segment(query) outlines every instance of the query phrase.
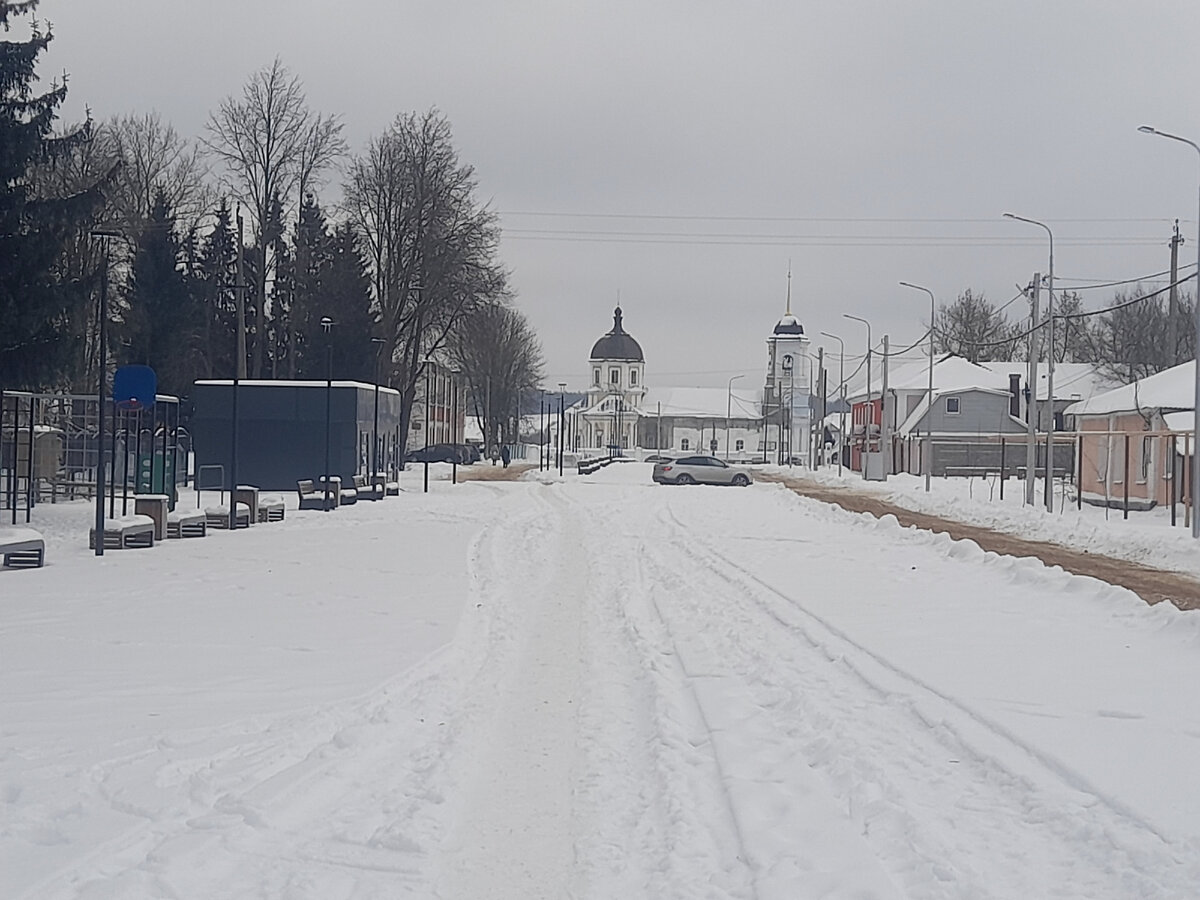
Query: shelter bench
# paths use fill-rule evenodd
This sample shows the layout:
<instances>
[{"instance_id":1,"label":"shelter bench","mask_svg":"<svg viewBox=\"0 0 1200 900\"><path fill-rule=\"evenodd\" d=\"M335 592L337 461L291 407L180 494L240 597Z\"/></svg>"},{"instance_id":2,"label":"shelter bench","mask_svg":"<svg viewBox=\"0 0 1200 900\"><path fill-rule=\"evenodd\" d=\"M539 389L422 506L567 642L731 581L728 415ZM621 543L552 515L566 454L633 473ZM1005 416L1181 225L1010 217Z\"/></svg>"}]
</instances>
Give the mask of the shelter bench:
<instances>
[{"instance_id":1,"label":"shelter bench","mask_svg":"<svg viewBox=\"0 0 1200 900\"><path fill-rule=\"evenodd\" d=\"M205 508L206 526L211 528L228 529L230 520L230 508L226 505ZM236 508L235 529L249 528L251 524L250 515L250 506L244 503L238 502Z\"/></svg>"},{"instance_id":2,"label":"shelter bench","mask_svg":"<svg viewBox=\"0 0 1200 900\"><path fill-rule=\"evenodd\" d=\"M43 567L44 563L45 548L43 536L33 529L21 528L0 528L0 554L3 558L3 567L24 568Z\"/></svg>"},{"instance_id":3,"label":"shelter bench","mask_svg":"<svg viewBox=\"0 0 1200 900\"><path fill-rule=\"evenodd\" d=\"M296 482L299 498L299 509L315 509L320 510L325 508L325 495L324 490L316 490L313 480L300 480ZM331 506L336 506L336 493L331 490Z\"/></svg>"},{"instance_id":4,"label":"shelter bench","mask_svg":"<svg viewBox=\"0 0 1200 900\"><path fill-rule=\"evenodd\" d=\"M106 520L102 540L104 549L122 549L138 547L150 547L154 545L156 524L150 516L142 515L133 515ZM94 527L89 530L89 548L95 549L96 544L96 532Z\"/></svg>"},{"instance_id":5,"label":"shelter bench","mask_svg":"<svg viewBox=\"0 0 1200 900\"><path fill-rule=\"evenodd\" d=\"M170 539L179 539L191 537L203 537L207 535L207 516L205 512L200 510L183 511L178 509L167 513L166 536Z\"/></svg>"},{"instance_id":6,"label":"shelter bench","mask_svg":"<svg viewBox=\"0 0 1200 900\"><path fill-rule=\"evenodd\" d=\"M374 501L383 499L385 495L385 490L382 484L377 483L369 483L366 475L354 475L353 480L354 488L359 499Z\"/></svg>"}]
</instances>

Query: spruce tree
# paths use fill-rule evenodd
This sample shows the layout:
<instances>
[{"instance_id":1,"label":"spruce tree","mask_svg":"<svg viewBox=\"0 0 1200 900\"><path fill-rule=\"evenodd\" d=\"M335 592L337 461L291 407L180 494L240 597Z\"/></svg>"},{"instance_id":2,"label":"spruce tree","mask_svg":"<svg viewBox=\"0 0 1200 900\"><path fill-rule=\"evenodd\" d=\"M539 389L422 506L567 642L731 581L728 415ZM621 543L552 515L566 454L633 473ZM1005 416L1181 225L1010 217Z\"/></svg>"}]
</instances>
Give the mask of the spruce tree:
<instances>
[{"instance_id":1,"label":"spruce tree","mask_svg":"<svg viewBox=\"0 0 1200 900\"><path fill-rule=\"evenodd\" d=\"M156 370L161 391L182 396L188 395L193 381L205 373L201 352L204 309L193 280L184 265L186 249L177 233L175 213L161 189L153 200L147 221L138 242L133 265L129 306L127 362L147 364Z\"/></svg>"},{"instance_id":2,"label":"spruce tree","mask_svg":"<svg viewBox=\"0 0 1200 900\"><path fill-rule=\"evenodd\" d=\"M197 287L203 307L202 343L206 377L212 378L230 378L234 373L234 361L236 354L236 336L234 326L236 311L235 295L237 254L237 234L232 211L223 199L216 213L214 226L200 243L195 274L200 283Z\"/></svg>"},{"instance_id":3,"label":"spruce tree","mask_svg":"<svg viewBox=\"0 0 1200 900\"><path fill-rule=\"evenodd\" d=\"M52 135L57 114L66 96L65 80L43 93L35 93L36 63L52 39L52 33L32 18L39 0L0 0L0 27L7 33L14 18L28 16L33 21L27 41L0 40L0 323L0 385L12 388L39 388L64 383L72 349L70 314L73 302L72 287L58 278L58 263L69 238L83 228L102 201L100 183L68 196L40 196L33 188L31 174L35 167L58 160L91 138L90 122L66 135Z\"/></svg>"}]
</instances>

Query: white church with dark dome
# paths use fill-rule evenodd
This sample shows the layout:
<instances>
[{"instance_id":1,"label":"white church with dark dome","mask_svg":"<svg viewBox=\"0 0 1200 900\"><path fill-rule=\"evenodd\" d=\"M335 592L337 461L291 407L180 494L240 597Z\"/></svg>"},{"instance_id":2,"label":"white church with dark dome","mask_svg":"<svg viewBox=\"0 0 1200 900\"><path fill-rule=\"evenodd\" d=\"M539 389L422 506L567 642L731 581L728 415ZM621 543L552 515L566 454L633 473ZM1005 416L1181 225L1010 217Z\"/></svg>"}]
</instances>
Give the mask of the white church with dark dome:
<instances>
[{"instance_id":1,"label":"white church with dark dome","mask_svg":"<svg viewBox=\"0 0 1200 900\"><path fill-rule=\"evenodd\" d=\"M732 380L727 388L673 387L647 383L646 358L641 344L626 330L622 308L614 309L612 327L593 344L588 361L588 385L585 397L566 411L567 445L581 456L617 454L641 458L656 453L706 453L738 461L785 462L789 457L802 460L808 457L811 428L809 340L799 320L791 313L790 296L787 309L767 338L767 364L761 388L735 386Z\"/></svg>"}]
</instances>

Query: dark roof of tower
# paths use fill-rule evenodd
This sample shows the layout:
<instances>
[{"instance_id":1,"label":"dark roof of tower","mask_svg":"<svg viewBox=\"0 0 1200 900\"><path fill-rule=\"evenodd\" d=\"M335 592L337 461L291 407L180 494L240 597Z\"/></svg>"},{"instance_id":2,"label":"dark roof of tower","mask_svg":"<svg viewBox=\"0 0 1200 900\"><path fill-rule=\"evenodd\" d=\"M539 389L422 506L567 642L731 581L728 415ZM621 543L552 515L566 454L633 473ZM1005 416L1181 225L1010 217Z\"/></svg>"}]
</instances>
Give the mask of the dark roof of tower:
<instances>
[{"instance_id":1,"label":"dark roof of tower","mask_svg":"<svg viewBox=\"0 0 1200 900\"><path fill-rule=\"evenodd\" d=\"M618 306L615 310L613 328L596 342L591 351L590 359L597 360L618 360L644 362L644 358L642 349L637 341L622 328L622 309Z\"/></svg>"},{"instance_id":2,"label":"dark roof of tower","mask_svg":"<svg viewBox=\"0 0 1200 900\"><path fill-rule=\"evenodd\" d=\"M803 335L804 331L803 327L795 317L789 312L778 322L773 331L774 335Z\"/></svg>"}]
</instances>

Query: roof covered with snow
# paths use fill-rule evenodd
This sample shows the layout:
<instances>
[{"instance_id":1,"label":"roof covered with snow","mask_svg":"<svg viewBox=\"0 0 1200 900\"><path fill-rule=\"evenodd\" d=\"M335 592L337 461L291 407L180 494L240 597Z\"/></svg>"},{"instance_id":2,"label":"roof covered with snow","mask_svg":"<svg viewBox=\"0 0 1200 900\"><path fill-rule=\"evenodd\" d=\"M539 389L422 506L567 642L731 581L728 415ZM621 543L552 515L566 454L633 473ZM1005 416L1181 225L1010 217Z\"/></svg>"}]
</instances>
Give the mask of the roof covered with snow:
<instances>
[{"instance_id":1,"label":"roof covered with snow","mask_svg":"<svg viewBox=\"0 0 1200 900\"><path fill-rule=\"evenodd\" d=\"M662 415L718 418L724 419L727 414L735 418L759 418L761 414L758 391L735 388L731 393L726 388L691 387L651 388L643 399L639 412L643 415L658 415L660 403Z\"/></svg>"},{"instance_id":2,"label":"roof covered with snow","mask_svg":"<svg viewBox=\"0 0 1200 900\"><path fill-rule=\"evenodd\" d=\"M1004 391L1009 390L1009 375L1018 375L1023 389L1027 380L1028 362L1022 361L973 363L959 356L947 355L936 360L934 366L934 392L939 393L974 388L981 388ZM1058 363L1055 368L1054 394L1059 401L1087 399L1117 386L1112 381L1096 371L1096 367L1089 363ZM888 389L899 393L928 391L929 376L928 357L918 360L906 360L890 367ZM1048 396L1048 366L1043 361L1037 368L1037 398L1044 401ZM850 396L853 401L865 400L865 376L860 374ZM877 361L873 365L871 388L876 397L881 386L881 374Z\"/></svg>"},{"instance_id":3,"label":"roof covered with snow","mask_svg":"<svg viewBox=\"0 0 1200 900\"><path fill-rule=\"evenodd\" d=\"M1195 377L1195 361L1188 361L1133 383L1088 398L1067 408L1066 413L1072 415L1095 415L1156 409L1168 412L1194 409Z\"/></svg>"}]
</instances>

